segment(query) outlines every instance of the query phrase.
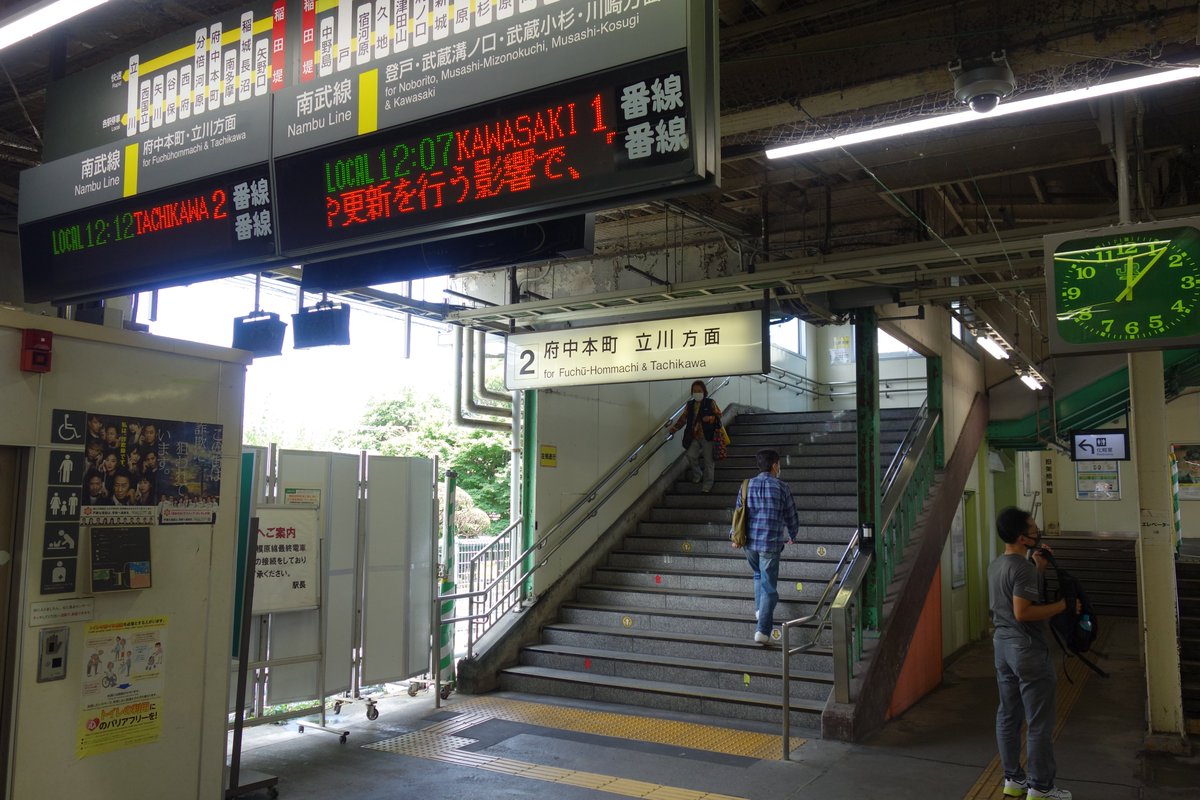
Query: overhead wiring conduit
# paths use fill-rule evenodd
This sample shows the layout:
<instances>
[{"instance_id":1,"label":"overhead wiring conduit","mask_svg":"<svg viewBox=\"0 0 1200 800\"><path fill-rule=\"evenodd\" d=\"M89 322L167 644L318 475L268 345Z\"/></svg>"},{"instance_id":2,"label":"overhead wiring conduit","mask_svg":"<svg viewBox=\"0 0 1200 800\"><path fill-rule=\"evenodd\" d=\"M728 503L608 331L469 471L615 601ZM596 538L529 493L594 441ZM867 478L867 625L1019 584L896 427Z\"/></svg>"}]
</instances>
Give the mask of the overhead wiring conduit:
<instances>
[{"instance_id":1,"label":"overhead wiring conduit","mask_svg":"<svg viewBox=\"0 0 1200 800\"><path fill-rule=\"evenodd\" d=\"M508 432L512 429L511 410L503 410L491 407L483 407L476 404L471 396L471 383L469 379L464 380L464 372L470 371L470 365L465 357L463 344L464 334L462 326L455 328L455 356L457 363L454 385L453 417L455 424L466 427ZM464 408L468 412L507 417L509 421L505 422L465 417Z\"/></svg>"},{"instance_id":2,"label":"overhead wiring conduit","mask_svg":"<svg viewBox=\"0 0 1200 800\"><path fill-rule=\"evenodd\" d=\"M475 330L471 332L474 339L474 348L476 363L474 370L475 379L474 386L475 395L481 400L490 400L500 404L501 408L509 409L512 402L511 395L490 390L486 385L487 361L486 332L480 330Z\"/></svg>"}]
</instances>

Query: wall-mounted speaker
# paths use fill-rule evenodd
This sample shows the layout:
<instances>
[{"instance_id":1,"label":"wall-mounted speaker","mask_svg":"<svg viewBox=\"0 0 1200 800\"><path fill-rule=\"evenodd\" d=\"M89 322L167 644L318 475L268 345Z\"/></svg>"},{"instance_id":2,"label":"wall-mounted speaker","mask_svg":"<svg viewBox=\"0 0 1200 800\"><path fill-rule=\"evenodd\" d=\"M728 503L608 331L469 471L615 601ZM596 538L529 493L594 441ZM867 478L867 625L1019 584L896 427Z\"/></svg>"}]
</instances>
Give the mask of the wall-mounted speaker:
<instances>
[{"instance_id":1,"label":"wall-mounted speaker","mask_svg":"<svg viewBox=\"0 0 1200 800\"><path fill-rule=\"evenodd\" d=\"M287 326L276 313L256 312L244 317L235 318L233 322L233 348L250 351L255 357L276 356L281 354L284 336Z\"/></svg>"},{"instance_id":2,"label":"wall-mounted speaker","mask_svg":"<svg viewBox=\"0 0 1200 800\"><path fill-rule=\"evenodd\" d=\"M304 308L293 316L293 348L300 349L330 345L346 345L350 344L349 323L349 315L350 309L348 305L323 301L312 307Z\"/></svg>"}]
</instances>

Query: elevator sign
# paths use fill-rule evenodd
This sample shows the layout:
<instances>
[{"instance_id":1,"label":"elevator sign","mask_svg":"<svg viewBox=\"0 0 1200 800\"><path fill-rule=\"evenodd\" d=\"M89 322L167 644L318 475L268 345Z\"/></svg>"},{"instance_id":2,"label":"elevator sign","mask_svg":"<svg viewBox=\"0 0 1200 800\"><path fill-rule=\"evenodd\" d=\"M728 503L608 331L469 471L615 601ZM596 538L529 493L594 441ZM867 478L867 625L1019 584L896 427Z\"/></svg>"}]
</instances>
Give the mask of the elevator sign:
<instances>
[{"instance_id":1,"label":"elevator sign","mask_svg":"<svg viewBox=\"0 0 1200 800\"><path fill-rule=\"evenodd\" d=\"M508 337L505 362L506 386L509 390L697 378L720 375L762 374L769 371L769 341L766 316L759 310L621 324L512 335Z\"/></svg>"}]
</instances>

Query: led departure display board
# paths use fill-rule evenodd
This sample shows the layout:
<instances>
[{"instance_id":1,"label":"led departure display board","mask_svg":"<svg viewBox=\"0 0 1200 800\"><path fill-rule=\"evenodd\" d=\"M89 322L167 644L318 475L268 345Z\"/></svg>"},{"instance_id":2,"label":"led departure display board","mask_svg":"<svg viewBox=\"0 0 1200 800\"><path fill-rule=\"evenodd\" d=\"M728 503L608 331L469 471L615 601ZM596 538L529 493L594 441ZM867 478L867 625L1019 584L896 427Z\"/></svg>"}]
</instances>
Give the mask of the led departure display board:
<instances>
[{"instance_id":1,"label":"led departure display board","mask_svg":"<svg viewBox=\"0 0 1200 800\"><path fill-rule=\"evenodd\" d=\"M248 265L270 260L275 254L275 216L267 163L21 225L19 232L26 301L36 302L89 299L240 272ZM63 286L70 286L70 297L63 297Z\"/></svg>"},{"instance_id":2,"label":"led departure display board","mask_svg":"<svg viewBox=\"0 0 1200 800\"><path fill-rule=\"evenodd\" d=\"M281 219L280 240L283 253L294 255L437 232L444 236L449 224L495 224L498 219L539 214L559 215L598 206L602 200L618 196L628 199L642 192L703 180L689 101L686 53L679 52L419 123L375 133L276 160Z\"/></svg>"}]
</instances>

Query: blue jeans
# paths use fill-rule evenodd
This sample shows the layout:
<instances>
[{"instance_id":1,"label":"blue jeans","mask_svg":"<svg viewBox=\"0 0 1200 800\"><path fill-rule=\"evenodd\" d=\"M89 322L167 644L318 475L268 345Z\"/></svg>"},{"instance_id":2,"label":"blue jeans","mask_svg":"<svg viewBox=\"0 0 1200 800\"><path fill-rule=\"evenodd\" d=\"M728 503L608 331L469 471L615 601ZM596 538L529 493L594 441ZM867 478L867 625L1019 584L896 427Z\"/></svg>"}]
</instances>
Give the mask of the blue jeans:
<instances>
[{"instance_id":1,"label":"blue jeans","mask_svg":"<svg viewBox=\"0 0 1200 800\"><path fill-rule=\"evenodd\" d=\"M755 600L755 605L757 612L757 632L769 635L772 629L773 615L778 602L778 591L777 587L780 558L780 552L762 553L747 549L745 552L747 560L752 570Z\"/></svg>"},{"instance_id":2,"label":"blue jeans","mask_svg":"<svg viewBox=\"0 0 1200 800\"><path fill-rule=\"evenodd\" d=\"M1026 775L1020 764L1020 737L1022 721L1028 725L1026 742L1028 775L1031 786L1040 790L1052 788L1055 782L1056 770L1052 737L1055 724L1055 672L1046 644L1031 642L1023 638L994 638L994 661L999 692L999 705L996 718L996 734L999 752L1006 778L1018 780Z\"/></svg>"}]
</instances>

